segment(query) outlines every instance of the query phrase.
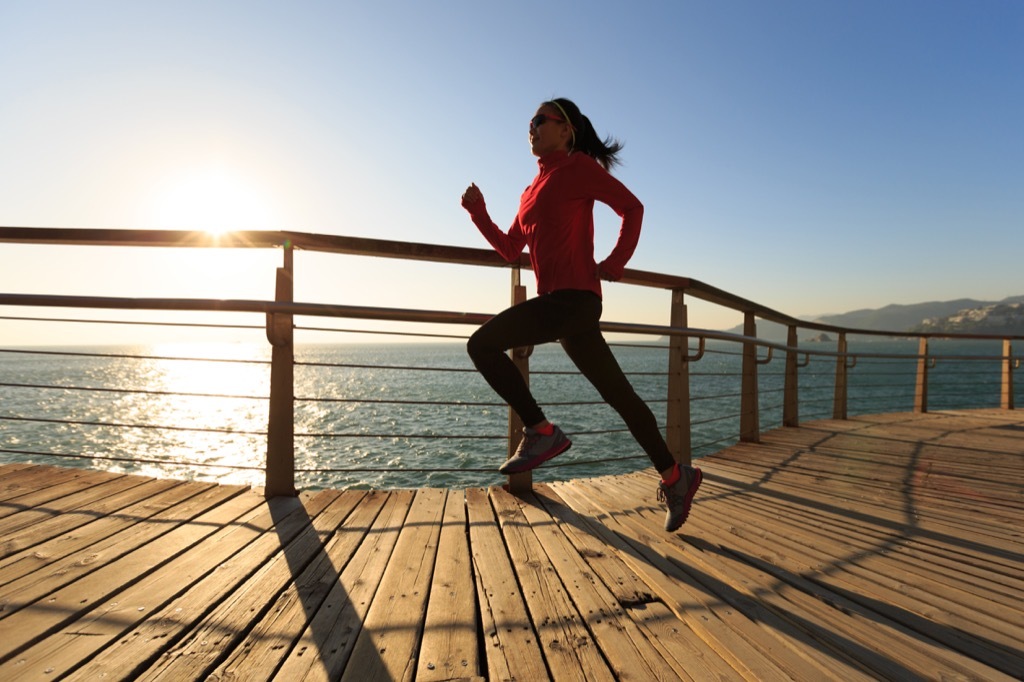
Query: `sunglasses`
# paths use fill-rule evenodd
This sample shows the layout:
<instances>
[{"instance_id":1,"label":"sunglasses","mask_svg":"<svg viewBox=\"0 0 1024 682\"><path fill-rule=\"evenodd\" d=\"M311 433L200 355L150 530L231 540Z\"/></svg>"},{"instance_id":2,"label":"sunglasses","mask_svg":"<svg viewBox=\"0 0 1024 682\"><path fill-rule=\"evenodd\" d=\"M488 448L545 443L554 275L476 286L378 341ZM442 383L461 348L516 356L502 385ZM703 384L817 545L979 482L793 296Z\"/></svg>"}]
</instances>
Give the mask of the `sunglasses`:
<instances>
[{"instance_id":1,"label":"sunglasses","mask_svg":"<svg viewBox=\"0 0 1024 682\"><path fill-rule=\"evenodd\" d=\"M548 121L562 122L566 122L565 119L543 113L535 115L530 121L530 130L533 130Z\"/></svg>"}]
</instances>

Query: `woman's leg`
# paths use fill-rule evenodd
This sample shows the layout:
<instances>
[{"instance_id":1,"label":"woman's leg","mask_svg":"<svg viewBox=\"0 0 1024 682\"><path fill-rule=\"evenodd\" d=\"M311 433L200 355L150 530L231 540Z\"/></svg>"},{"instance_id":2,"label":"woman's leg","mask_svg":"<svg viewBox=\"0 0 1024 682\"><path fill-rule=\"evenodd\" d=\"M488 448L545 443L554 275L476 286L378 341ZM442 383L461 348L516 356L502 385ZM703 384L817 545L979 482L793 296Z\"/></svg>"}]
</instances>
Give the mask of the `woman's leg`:
<instances>
[{"instance_id":1,"label":"woman's leg","mask_svg":"<svg viewBox=\"0 0 1024 682\"><path fill-rule=\"evenodd\" d=\"M498 314L478 329L467 342L467 350L476 368L499 396L509 404L527 427L544 422L545 417L518 369L505 352L511 348L539 345L554 341L575 331L581 324L586 325L589 313L572 302L586 292L552 292L521 303Z\"/></svg>"},{"instance_id":2,"label":"woman's leg","mask_svg":"<svg viewBox=\"0 0 1024 682\"><path fill-rule=\"evenodd\" d=\"M562 345L571 359L598 391L604 400L619 413L637 442L647 454L658 471L663 472L674 468L675 460L662 435L654 415L648 406L636 393L600 332L596 323L593 328L562 339Z\"/></svg>"},{"instance_id":3,"label":"woman's leg","mask_svg":"<svg viewBox=\"0 0 1024 682\"><path fill-rule=\"evenodd\" d=\"M600 332L599 327L590 330L561 340L562 344L579 369L596 387L604 399L620 414L636 440L645 451L662 478L659 488L659 498L666 503L667 509L664 526L665 530L673 532L685 523L703 476L700 469L692 466L678 467L662 435L652 412L635 391L625 376Z\"/></svg>"}]
</instances>

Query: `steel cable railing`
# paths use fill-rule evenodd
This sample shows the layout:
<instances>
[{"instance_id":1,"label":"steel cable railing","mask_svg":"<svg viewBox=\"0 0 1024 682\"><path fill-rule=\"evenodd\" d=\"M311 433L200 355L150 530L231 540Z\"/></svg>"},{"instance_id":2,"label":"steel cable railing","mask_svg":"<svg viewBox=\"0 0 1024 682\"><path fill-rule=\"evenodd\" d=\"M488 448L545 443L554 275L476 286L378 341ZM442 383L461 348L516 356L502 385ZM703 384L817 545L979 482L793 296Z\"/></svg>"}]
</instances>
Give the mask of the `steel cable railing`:
<instances>
[{"instance_id":1,"label":"steel cable railing","mask_svg":"<svg viewBox=\"0 0 1024 682\"><path fill-rule=\"evenodd\" d=\"M302 431L295 434L296 438L346 439L414 439L451 441L470 440L505 440L507 435L444 433ZM312 403L353 405L367 405L506 408L505 403L491 401L386 399L357 397L351 398L296 396L295 404ZM413 372L460 373L477 374L475 368L461 367L428 367L416 365L376 364L298 360L294 363L297 368L314 368L322 370L361 370ZM559 467L578 467L605 463L647 459L645 454L622 457L585 458L558 462ZM299 467L295 470L306 473L342 473L387 471L377 467L347 466L343 467ZM495 465L484 467L403 467L403 471L430 472L480 472L493 473ZM555 400L544 400L545 407L572 407L605 405L603 400ZM572 430L568 434L574 438L626 433L628 428ZM536 380L551 377L579 376L574 367L570 370L534 370L531 374ZM650 349L664 351L667 347L636 344L611 344L615 347ZM660 377L664 373L657 371L627 371L627 376ZM666 402L664 399L649 399L650 403Z\"/></svg>"},{"instance_id":2,"label":"steel cable railing","mask_svg":"<svg viewBox=\"0 0 1024 682\"><path fill-rule=\"evenodd\" d=\"M122 456L102 451L103 436L84 436L70 443L78 452L70 452L59 448L60 442L68 442L71 426L80 432L84 428L96 433L143 431L186 434L266 437L266 428L253 429L188 425L181 423L143 423L97 418L76 417L69 412L96 410L96 396L152 400L184 399L190 401L267 401L267 395L172 390L108 385L88 385L72 383L66 375L59 382L3 381L5 414L0 414L0 422L9 425L0 452L23 458L49 458L118 464L186 467L200 470L207 469L260 471L264 465L227 464L210 461L192 461L184 458ZM88 350L0 348L0 357L39 358L45 367L72 371L66 360L97 361L92 367L110 367L121 361L150 362L218 363L246 366L269 366L269 361L237 358L215 358ZM55 398L28 398L18 401L16 396L28 392L39 394L86 395L65 413L53 417L45 415ZM120 320L90 320L83 323L182 327L193 326L189 323ZM11 405L31 404L44 414L10 414ZM27 440L31 442L54 441L57 446L46 449L11 446ZM224 329L263 328L252 325L199 324L195 327ZM72 318L25 318L35 322L78 322ZM120 436L117 441L130 440L143 448L149 440ZM59 427L61 433L40 433L47 426ZM26 430L35 432L33 439L26 435ZM26 367L19 364L18 369L24 373ZM13 429L18 425L31 428Z\"/></svg>"},{"instance_id":3,"label":"steel cable railing","mask_svg":"<svg viewBox=\"0 0 1024 682\"><path fill-rule=\"evenodd\" d=\"M64 418L58 419L50 419L38 417L22 417L6 415L1 415L0 420L4 421L58 424L80 426L90 426L125 429L144 429L166 431L176 431L196 433L214 433L248 435L266 436L267 432L263 430L243 430L224 428L152 424L140 424L96 421L80 420Z\"/></svg>"},{"instance_id":4,"label":"steel cable railing","mask_svg":"<svg viewBox=\"0 0 1024 682\"><path fill-rule=\"evenodd\" d=\"M805 368L801 369L799 379L800 403L800 421L810 421L832 417L835 391L835 373L834 360L828 364L824 358L812 357Z\"/></svg>"},{"instance_id":5,"label":"steel cable railing","mask_svg":"<svg viewBox=\"0 0 1024 682\"><path fill-rule=\"evenodd\" d=\"M147 396L153 398L178 398L266 400L266 396L247 394L213 393L62 384L47 385L38 383L2 381L0 387L10 389L53 390ZM125 429L145 429L266 436L266 431L89 420L64 418L60 419L3 415L0 420ZM267 365L265 360L171 356L158 354L130 354L110 352L0 349L0 353L9 354L109 359L124 359L195 362L216 362ZM296 403L401 405L428 407L483 407L495 409L504 407L503 403L492 401L465 401L297 396ZM462 434L381 432L365 433L302 432L295 435L310 438L363 438L396 439L429 438L443 440L504 440L504 434ZM440 372L476 374L472 368L305 361L296 361L295 366L319 370L333 369L354 370L387 370L401 372ZM3 448L1 452L33 456L50 456L125 463L167 464L166 460L134 457L130 458L96 454L88 455ZM391 469L384 467L296 467L297 472L319 474L337 472L385 472ZM644 461L644 454L631 456L611 457L558 463L560 467L584 466L609 462ZM694 427L737 421L739 413L719 411L716 416L694 420ZM742 395L739 391L691 396L692 402L735 401ZM762 388L762 397L780 393L783 389L777 385L782 373L765 371L762 375L762 382L775 385ZM411 472L448 471L490 472L494 467L467 468L463 467L438 468L405 466L403 470ZM695 451L700 452L724 442L735 442L739 435L734 432L694 445ZM261 467L178 461L176 465L229 469L256 470ZM694 379L699 377L736 379L736 371L693 372ZM604 404L599 400L549 401L552 406L589 406ZM572 370L549 370L536 370L535 376L562 377L575 374ZM620 433L627 429L598 429L574 434L580 436ZM861 377L888 376L884 369L868 369L866 362ZM631 371L630 375L636 377L656 377L662 373L654 371ZM889 388L893 383L875 384L862 383L857 389ZM762 404L762 410L777 411L781 404ZM960 370L952 373L973 377L972 370ZM803 404L813 404L817 399L809 398ZM821 384L820 389L831 389L831 385ZM737 359L738 354L720 353ZM637 344L623 344L633 348Z\"/></svg>"},{"instance_id":6,"label":"steel cable railing","mask_svg":"<svg viewBox=\"0 0 1024 682\"><path fill-rule=\"evenodd\" d=\"M61 389L117 393L132 393L157 396L208 397L255 399L261 396L218 393L178 392L147 389L134 389L61 385L47 386L37 384L2 382L2 386L10 388ZM255 430L184 427L154 424L149 425L64 419L60 420L7 417L11 421L29 421L117 428L147 428L204 432L237 433L252 435L265 435L265 431ZM500 408L503 404L491 401L387 400L375 398L310 398L296 397L297 403L305 400L322 402L400 404L419 404L423 406L455 406ZM308 432L295 435L307 437L432 438L503 439L504 435L458 434L378 433L344 433ZM399 371L448 372L475 373L471 368L431 368L408 366L374 366L362 364L312 363L308 361L297 361L296 367L352 369L356 370L383 369ZM183 357L152 354L141 354L133 356L139 359L206 361L267 365L265 360L226 358ZM127 357L128 355L113 353L11 349L0 349L4 352L91 357ZM737 398L741 393L733 392L714 395L693 396L693 401ZM695 422L696 426L735 419L737 414L725 414L716 417ZM578 406L582 404L601 404L600 400L582 401L552 401L563 406ZM538 371L537 375L563 376L575 374L571 371ZM735 377L734 373L726 372L693 373L698 376ZM622 432L626 429L600 429L581 433L581 435ZM769 382L777 379L781 374L765 372L762 376ZM885 387L889 389L890 384L861 384L859 388ZM883 375L888 373L864 370L860 376ZM633 376L658 376L658 372L634 372ZM780 392L780 388L762 389L763 395ZM638 458L608 458L599 461L620 461L628 459L643 459ZM580 466L594 463L592 460L568 464ZM778 404L765 405L762 409L777 410ZM303 471L330 471L330 469L303 469ZM968 371L961 374L972 374Z\"/></svg>"},{"instance_id":7,"label":"steel cable railing","mask_svg":"<svg viewBox=\"0 0 1024 682\"><path fill-rule=\"evenodd\" d=\"M174 396L194 398L213 398L226 399L265 400L266 396L213 393L179 392L144 389L131 389L108 387L87 387L59 384L55 385L0 382L0 387L11 388L27 388L43 390L54 390L75 391L97 393L106 393L129 394L159 396Z\"/></svg>"}]
</instances>

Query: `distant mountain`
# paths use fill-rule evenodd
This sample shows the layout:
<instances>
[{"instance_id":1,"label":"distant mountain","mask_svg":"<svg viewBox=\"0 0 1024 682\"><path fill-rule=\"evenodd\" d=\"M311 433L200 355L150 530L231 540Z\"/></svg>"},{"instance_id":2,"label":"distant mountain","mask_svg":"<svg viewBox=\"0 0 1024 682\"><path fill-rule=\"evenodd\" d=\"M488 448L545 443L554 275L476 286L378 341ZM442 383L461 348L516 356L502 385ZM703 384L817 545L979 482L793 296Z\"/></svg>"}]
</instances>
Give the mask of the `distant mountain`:
<instances>
[{"instance_id":1,"label":"distant mountain","mask_svg":"<svg viewBox=\"0 0 1024 682\"><path fill-rule=\"evenodd\" d=\"M870 330L901 332L925 331L934 332L965 332L976 331L980 333L1024 333L1024 295L1005 298L1001 301L981 301L970 299L903 305L891 305L878 309L862 309L840 314L831 314L811 319L815 322L841 327ZM770 340L784 341L787 334L786 326L758 320L758 336ZM801 330L801 340L808 340L821 334L814 330ZM728 331L742 335L742 324Z\"/></svg>"}]
</instances>

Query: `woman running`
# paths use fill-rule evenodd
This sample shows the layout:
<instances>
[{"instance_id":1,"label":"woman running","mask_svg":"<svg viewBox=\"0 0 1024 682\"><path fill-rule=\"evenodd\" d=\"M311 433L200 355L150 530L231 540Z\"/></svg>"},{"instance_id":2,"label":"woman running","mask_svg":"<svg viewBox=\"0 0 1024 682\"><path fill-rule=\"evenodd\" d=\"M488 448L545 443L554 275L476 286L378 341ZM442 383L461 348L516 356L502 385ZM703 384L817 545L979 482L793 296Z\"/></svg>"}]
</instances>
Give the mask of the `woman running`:
<instances>
[{"instance_id":1,"label":"woman running","mask_svg":"<svg viewBox=\"0 0 1024 682\"><path fill-rule=\"evenodd\" d=\"M632 388L599 330L602 307L601 279L617 281L638 244L643 214L643 204L608 171L617 164L622 144L612 138L600 139L590 121L570 99L558 98L543 103L530 121L529 138L532 153L538 158L539 173L521 196L519 211L507 234L490 219L481 190L472 183L462 196L462 204L491 246L510 263L516 261L527 245L539 295L498 314L474 333L466 346L477 370L524 422L524 436L514 456L498 468L503 475L528 471L569 449L571 442L557 425L549 422L506 350L559 340L570 359L620 415L661 476L658 495L668 506L664 529L675 532L686 520L703 475L699 467L679 467L662 436L653 413ZM598 264L594 259L594 201L605 203L623 219L618 239L610 255Z\"/></svg>"}]
</instances>

